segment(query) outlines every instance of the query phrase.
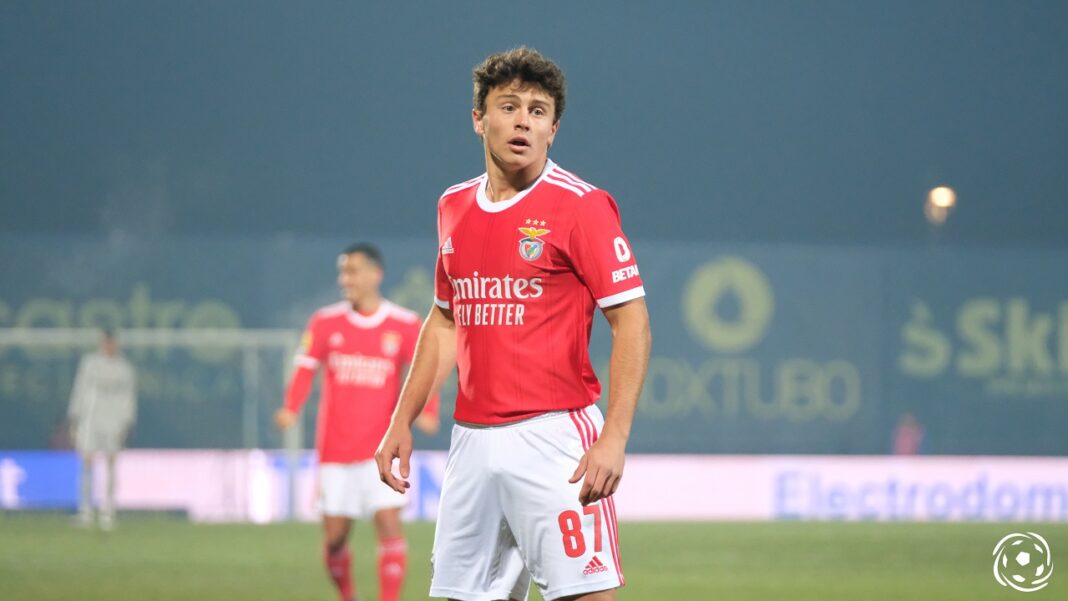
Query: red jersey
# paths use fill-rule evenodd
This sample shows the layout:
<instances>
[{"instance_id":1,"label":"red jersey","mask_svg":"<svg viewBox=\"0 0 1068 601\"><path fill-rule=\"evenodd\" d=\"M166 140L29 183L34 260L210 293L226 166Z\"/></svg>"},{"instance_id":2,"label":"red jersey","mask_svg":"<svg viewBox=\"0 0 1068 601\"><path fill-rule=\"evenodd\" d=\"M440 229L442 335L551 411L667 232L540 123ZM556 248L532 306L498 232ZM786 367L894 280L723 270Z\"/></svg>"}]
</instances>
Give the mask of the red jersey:
<instances>
[{"instance_id":1,"label":"red jersey","mask_svg":"<svg viewBox=\"0 0 1068 601\"><path fill-rule=\"evenodd\" d=\"M315 373L320 367L324 368L316 437L320 463L349 463L372 458L387 428L399 395L403 366L411 363L421 324L418 314L383 300L374 314L363 315L353 310L350 303L342 302L322 308L312 316L305 332L300 349L295 359L297 370L287 390L285 408L297 412L305 402ZM436 415L438 399L435 393L430 400L425 411Z\"/></svg>"},{"instance_id":2,"label":"red jersey","mask_svg":"<svg viewBox=\"0 0 1068 601\"><path fill-rule=\"evenodd\" d=\"M549 411L582 408L598 400L601 388L588 357L588 347L595 307L607 308L645 295L631 247L622 231L618 209L612 197L548 161L542 175L528 188L507 201L490 202L485 195L486 174L445 190L438 207L439 251L436 270L435 303L453 312L457 333L458 394L454 419L467 423L492 424L527 418Z\"/></svg>"}]
</instances>

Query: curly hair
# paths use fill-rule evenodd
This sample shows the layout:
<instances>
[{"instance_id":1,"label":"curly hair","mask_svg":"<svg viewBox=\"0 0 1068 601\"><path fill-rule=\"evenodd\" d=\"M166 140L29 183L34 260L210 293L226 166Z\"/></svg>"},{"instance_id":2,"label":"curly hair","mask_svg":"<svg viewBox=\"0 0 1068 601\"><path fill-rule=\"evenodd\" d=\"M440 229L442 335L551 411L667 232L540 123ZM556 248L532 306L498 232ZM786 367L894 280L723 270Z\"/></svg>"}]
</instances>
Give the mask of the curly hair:
<instances>
[{"instance_id":1,"label":"curly hair","mask_svg":"<svg viewBox=\"0 0 1068 601\"><path fill-rule=\"evenodd\" d=\"M491 55L473 69L474 92L473 105L478 114L484 114L486 97L493 88L518 80L524 84L530 84L538 86L554 99L555 109L553 122L559 121L565 109L565 77L563 71L552 61L533 49L525 47L520 47Z\"/></svg>"}]
</instances>

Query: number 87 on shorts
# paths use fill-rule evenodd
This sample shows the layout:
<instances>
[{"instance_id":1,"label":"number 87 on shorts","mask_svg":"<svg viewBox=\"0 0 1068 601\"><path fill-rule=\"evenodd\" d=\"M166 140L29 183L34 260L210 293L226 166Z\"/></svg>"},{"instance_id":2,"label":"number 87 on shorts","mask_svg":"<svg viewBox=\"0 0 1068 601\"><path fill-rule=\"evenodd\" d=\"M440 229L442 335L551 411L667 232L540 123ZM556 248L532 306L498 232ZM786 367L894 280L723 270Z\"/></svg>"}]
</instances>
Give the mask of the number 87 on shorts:
<instances>
[{"instance_id":1,"label":"number 87 on shorts","mask_svg":"<svg viewBox=\"0 0 1068 601\"><path fill-rule=\"evenodd\" d=\"M604 527L614 528L614 505L610 498L582 508L582 516L577 510L565 510L559 514L557 520L560 529L562 548L568 558L584 558L589 550L593 554L582 570L582 576L590 576L611 571L598 554L604 554ZM613 562L622 584L622 573L618 565L618 548L616 542L617 531L610 531L608 537L612 542L612 547L608 553L607 561ZM610 516L608 525L603 517L607 509ZM583 528L583 517L587 518L587 528ZM587 535L591 535L592 541L587 541ZM588 546L592 542L592 549Z\"/></svg>"}]
</instances>

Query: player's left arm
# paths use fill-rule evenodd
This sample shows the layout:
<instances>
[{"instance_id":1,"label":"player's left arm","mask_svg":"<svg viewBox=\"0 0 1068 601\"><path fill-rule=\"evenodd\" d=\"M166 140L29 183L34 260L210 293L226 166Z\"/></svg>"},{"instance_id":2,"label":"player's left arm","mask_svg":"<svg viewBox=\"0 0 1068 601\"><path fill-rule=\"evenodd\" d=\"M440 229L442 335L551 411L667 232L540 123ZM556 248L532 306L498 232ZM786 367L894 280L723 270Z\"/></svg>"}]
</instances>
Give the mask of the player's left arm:
<instances>
[{"instance_id":1,"label":"player's left arm","mask_svg":"<svg viewBox=\"0 0 1068 601\"><path fill-rule=\"evenodd\" d=\"M415 419L413 425L429 437L434 435L440 430L440 418L439 414L440 402L440 385L432 388L431 392L423 409ZM415 321L405 333L402 348L402 358L404 362L404 375L402 382L407 381L407 374L410 370L414 359L415 349L421 328L421 323Z\"/></svg>"},{"instance_id":2,"label":"player's left arm","mask_svg":"<svg viewBox=\"0 0 1068 601\"><path fill-rule=\"evenodd\" d=\"M128 441L130 431L136 421L137 415L137 376L136 371L132 364L127 361L127 370L128 386L125 401L122 432L121 434L122 446L125 446L127 439Z\"/></svg>"},{"instance_id":3,"label":"player's left arm","mask_svg":"<svg viewBox=\"0 0 1068 601\"><path fill-rule=\"evenodd\" d=\"M586 475L578 497L583 506L594 503L615 493L623 474L626 444L628 440L635 411L644 380L651 350L651 332L647 308L643 296L621 304L603 309L603 313L610 325L612 336L612 349L610 357L608 403L604 426L600 436L583 457L570 481L574 483Z\"/></svg>"},{"instance_id":4,"label":"player's left arm","mask_svg":"<svg viewBox=\"0 0 1068 601\"><path fill-rule=\"evenodd\" d=\"M326 357L327 349L318 312L309 321L301 340L301 345L294 359L295 369L286 390L282 406L275 412L274 421L277 428L283 432L297 423L299 411L305 403L313 385L315 375Z\"/></svg>"},{"instance_id":5,"label":"player's left arm","mask_svg":"<svg viewBox=\"0 0 1068 601\"><path fill-rule=\"evenodd\" d=\"M566 253L575 269L608 320L613 338L610 368L607 413L601 435L582 458L572 478L572 484L584 477L579 497L584 506L615 493L622 475L625 449L638 399L643 384L651 346L651 334L644 290L634 255L622 229L619 210L613 198L601 189L586 194L572 205L576 211L566 244Z\"/></svg>"}]
</instances>

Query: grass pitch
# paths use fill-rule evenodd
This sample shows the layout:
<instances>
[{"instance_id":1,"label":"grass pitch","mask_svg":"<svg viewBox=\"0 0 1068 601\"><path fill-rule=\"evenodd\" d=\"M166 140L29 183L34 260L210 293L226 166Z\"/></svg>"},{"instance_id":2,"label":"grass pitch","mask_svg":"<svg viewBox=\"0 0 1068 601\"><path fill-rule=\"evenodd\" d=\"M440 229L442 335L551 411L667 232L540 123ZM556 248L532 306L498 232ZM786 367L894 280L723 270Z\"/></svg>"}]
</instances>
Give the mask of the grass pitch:
<instances>
[{"instance_id":1,"label":"grass pitch","mask_svg":"<svg viewBox=\"0 0 1068 601\"><path fill-rule=\"evenodd\" d=\"M1068 530L1068 525L848 523L778 523L622 523L620 529L627 586L619 592L621 601L704 600L948 600L1017 599L1023 594L997 585L992 574L992 551L996 542L1010 532L1035 531L1046 538L1052 550L1054 572L1048 588L1025 596L1029 599L1068 599ZM310 524L252 525L201 525L167 517L134 516L120 521L118 530L108 534L75 529L67 516L0 513L0 601L144 601L333 601L335 597L320 563L319 528ZM403 599L427 599L432 523L409 524L409 576ZM377 599L374 542L368 523L360 523L354 533L355 576L363 601Z\"/></svg>"}]
</instances>

